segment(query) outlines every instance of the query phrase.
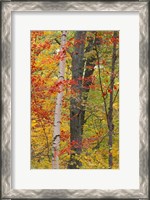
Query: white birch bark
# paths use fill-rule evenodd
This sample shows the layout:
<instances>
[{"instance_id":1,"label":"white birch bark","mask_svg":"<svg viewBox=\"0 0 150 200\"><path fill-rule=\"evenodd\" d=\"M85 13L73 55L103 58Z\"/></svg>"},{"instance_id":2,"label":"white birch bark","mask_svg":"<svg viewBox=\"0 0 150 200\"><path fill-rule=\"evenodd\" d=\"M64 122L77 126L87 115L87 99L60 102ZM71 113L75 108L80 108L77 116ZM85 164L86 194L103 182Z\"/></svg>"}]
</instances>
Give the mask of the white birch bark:
<instances>
[{"instance_id":1,"label":"white birch bark","mask_svg":"<svg viewBox=\"0 0 150 200\"><path fill-rule=\"evenodd\" d=\"M55 169L59 169L59 151L60 137L60 133L61 115L62 100L63 96L63 84L60 84L59 89L60 91L57 96L56 101L55 111L54 118L54 130L53 135L52 152L52 168ZM66 52L65 48L66 40L67 31L63 31L62 34L61 39L61 43L60 52L61 56L59 66L59 74L58 83L64 80L65 69L66 57Z\"/></svg>"}]
</instances>

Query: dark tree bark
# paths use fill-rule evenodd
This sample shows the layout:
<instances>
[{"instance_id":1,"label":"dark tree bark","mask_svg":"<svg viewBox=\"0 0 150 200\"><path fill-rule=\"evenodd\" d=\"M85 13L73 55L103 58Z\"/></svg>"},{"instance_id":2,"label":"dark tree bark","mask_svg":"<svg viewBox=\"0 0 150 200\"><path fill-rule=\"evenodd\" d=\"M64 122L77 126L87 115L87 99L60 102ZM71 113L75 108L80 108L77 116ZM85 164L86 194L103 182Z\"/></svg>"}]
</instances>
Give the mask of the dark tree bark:
<instances>
[{"instance_id":1,"label":"dark tree bark","mask_svg":"<svg viewBox=\"0 0 150 200\"><path fill-rule=\"evenodd\" d=\"M92 78L90 78L93 74L94 72L95 62L97 59L96 55L94 55L88 58L87 59L85 68L85 73L83 78L82 93L82 101L83 101L81 117L82 131L83 133L83 126L85 122L85 114L86 104L88 96L90 90L90 86L92 83ZM88 40L89 42L87 47L85 53L95 50L95 42L97 42L96 39L96 37L92 37L88 38Z\"/></svg>"},{"instance_id":2,"label":"dark tree bark","mask_svg":"<svg viewBox=\"0 0 150 200\"><path fill-rule=\"evenodd\" d=\"M113 132L114 128L113 119L113 104L118 93L117 92L115 97L113 97L114 89L113 91L114 86L115 74L114 75L115 69L115 63L117 58L116 51L116 43L117 33L115 30L113 35L114 41L113 45L112 60L111 72L110 81L110 93L109 104L109 108L107 109L106 99L103 95L103 89L101 76L100 61L99 52L96 44L96 47L95 45L97 55L98 63L99 78L99 82L102 94L104 105L106 116L107 123L108 127L108 137L109 137L108 141L109 149L109 153L108 160L109 168L112 169L113 163L112 151L113 139ZM97 148L97 145L96 147L93 148Z\"/></svg>"},{"instance_id":3,"label":"dark tree bark","mask_svg":"<svg viewBox=\"0 0 150 200\"><path fill-rule=\"evenodd\" d=\"M72 151L68 168L76 169L81 167L82 163L76 159L75 158L75 153L80 154L82 151L82 142L83 126L85 122L85 113L86 103L91 83L92 85L92 79L90 79L94 71L95 63L96 59L97 61L96 55L92 55L90 58L89 56L85 62L84 57L84 53L87 53L94 50L95 46L95 41L96 41L95 37L89 37L88 40L88 44L85 50L85 42L86 32L82 31L78 32L76 32L75 39L74 49L74 53L72 57L72 79L77 81L77 84L73 85L72 86L72 90L75 94L74 97L71 97L70 104L70 125L71 139L70 137L71 145L71 149ZM81 42L76 42L76 41L80 41Z\"/></svg>"},{"instance_id":4,"label":"dark tree bark","mask_svg":"<svg viewBox=\"0 0 150 200\"><path fill-rule=\"evenodd\" d=\"M114 75L115 67L116 57L117 59L116 54L116 42L114 42L113 47L112 62L111 74L110 81L110 91L111 89L110 98L108 112L108 123L109 135L109 139L108 143L109 147L109 168L111 169L113 164L112 151L111 153L112 149L113 139L112 139L114 127L113 120L113 96L114 90L113 92L114 84ZM117 33L115 30L113 37L116 39L117 35Z\"/></svg>"},{"instance_id":5,"label":"dark tree bark","mask_svg":"<svg viewBox=\"0 0 150 200\"><path fill-rule=\"evenodd\" d=\"M81 166L81 162L76 159L75 158L75 153L80 154L82 150L82 130L81 115L81 111L82 91L82 77L84 69L84 59L83 61L84 56L84 52L85 42L86 32L84 31L78 31L75 33L74 52L72 56L72 79L76 81L76 84L72 84L71 89L74 94L71 98L70 101L70 126L71 138L70 136L71 150L72 152L70 157L70 161L68 167L68 168L72 169L71 168L75 169L80 167Z\"/></svg>"}]
</instances>

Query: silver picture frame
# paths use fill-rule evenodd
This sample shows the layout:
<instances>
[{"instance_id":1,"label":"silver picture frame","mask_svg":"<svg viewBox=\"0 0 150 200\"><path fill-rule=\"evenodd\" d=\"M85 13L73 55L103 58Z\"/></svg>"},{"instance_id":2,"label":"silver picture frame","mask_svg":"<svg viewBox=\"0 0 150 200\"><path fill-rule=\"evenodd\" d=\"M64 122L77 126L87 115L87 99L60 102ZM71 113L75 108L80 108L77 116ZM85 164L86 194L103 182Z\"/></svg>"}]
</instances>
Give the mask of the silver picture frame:
<instances>
[{"instance_id":1,"label":"silver picture frame","mask_svg":"<svg viewBox=\"0 0 150 200\"><path fill-rule=\"evenodd\" d=\"M148 168L149 146L149 135L148 137L149 129L148 104L149 94L148 87L149 89L149 78L148 74L149 70L149 61L148 57L149 49L149 1L143 1L126 2L122 1L112 2L103 1L105 2L97 1L58 1L43 1L39 2L31 1L24 2L18 1L7 1L3 0L1 3L1 26L2 30L1 45L2 58L1 65L2 101L2 110L1 114L2 122L1 130L2 135L1 146L1 158L2 162L1 169L1 187L2 199L51 199L55 198L72 199L79 199L83 198L90 199L92 198L97 199L101 198L105 199L109 198L116 199L120 198L125 199L131 198L138 199L149 199L149 172ZM12 175L11 166L13 158L11 152L12 147L11 132L12 122L13 124L11 109L11 99L13 94L11 91L11 71L12 65L11 54L12 50L11 43L11 30L12 26L11 19L11 15L13 11L19 12L30 11L38 11L42 12L49 11L80 11L84 12L99 11L99 12L106 11L121 12L126 11L131 12L135 11L139 13L139 24L140 36L139 40L140 50L140 54L139 58L140 64L139 68L140 72L139 77L140 81L139 90L140 107L139 136L140 139L139 146L140 161L139 166L139 177L140 185L138 190L131 189L118 189L114 190L108 189L109 190L93 189L76 190L64 189L38 189L34 190L18 189L14 189L11 187Z\"/></svg>"}]
</instances>

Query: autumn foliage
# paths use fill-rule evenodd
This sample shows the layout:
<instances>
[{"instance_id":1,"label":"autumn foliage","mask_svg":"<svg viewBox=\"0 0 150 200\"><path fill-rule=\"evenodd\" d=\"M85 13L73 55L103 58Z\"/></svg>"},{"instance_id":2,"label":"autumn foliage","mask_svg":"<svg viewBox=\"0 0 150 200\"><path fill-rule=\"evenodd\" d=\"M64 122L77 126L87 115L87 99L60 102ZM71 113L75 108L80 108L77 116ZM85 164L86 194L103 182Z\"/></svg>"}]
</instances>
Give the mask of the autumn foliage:
<instances>
[{"instance_id":1,"label":"autumn foliage","mask_svg":"<svg viewBox=\"0 0 150 200\"><path fill-rule=\"evenodd\" d=\"M59 169L68 169L70 165L74 166L81 169L115 169L119 168L119 32L115 31L86 31L83 37L76 37L77 31L67 31L65 46L61 50L61 43L62 31L31 31L31 169L52 169L52 156L59 156ZM63 91L63 98L61 104L60 138L59 151L58 155L53 155L52 150L55 137L53 139L55 108L57 95ZM74 119L78 119L82 111L81 134L81 142L78 142L78 139L71 139L71 123ZM73 59L82 59L83 66L80 73L74 78L74 73L80 69L73 64ZM60 81L59 77L59 64L65 57L65 75ZM78 110L72 116L71 111L71 106L75 106L73 110ZM83 59L80 51L83 50ZM70 162L76 162L75 164Z\"/></svg>"}]
</instances>

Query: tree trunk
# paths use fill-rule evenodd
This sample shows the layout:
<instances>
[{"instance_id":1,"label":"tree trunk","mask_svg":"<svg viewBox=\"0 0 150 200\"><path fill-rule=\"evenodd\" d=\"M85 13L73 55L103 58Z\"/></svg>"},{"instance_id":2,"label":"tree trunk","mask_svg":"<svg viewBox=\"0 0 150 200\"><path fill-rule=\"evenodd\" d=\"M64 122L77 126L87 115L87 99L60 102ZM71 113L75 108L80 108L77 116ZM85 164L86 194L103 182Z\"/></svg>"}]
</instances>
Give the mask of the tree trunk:
<instances>
[{"instance_id":1,"label":"tree trunk","mask_svg":"<svg viewBox=\"0 0 150 200\"><path fill-rule=\"evenodd\" d=\"M52 168L55 169L59 169L59 150L60 136L60 132L61 114L61 110L63 94L63 83L59 84L59 92L56 99L56 103L54 119L54 129L53 136L52 153ZM59 74L58 83L59 83L64 80L65 69L66 55L66 51L65 47L66 41L66 37L67 31L63 31L61 38L61 50L60 48L61 56L59 66Z\"/></svg>"},{"instance_id":2,"label":"tree trunk","mask_svg":"<svg viewBox=\"0 0 150 200\"><path fill-rule=\"evenodd\" d=\"M88 97L89 92L90 90L90 86L92 83L92 78L90 78L93 74L94 72L95 62L97 59L96 54L94 57L94 55L88 58L87 59L85 68L85 72L83 77L82 94L82 102L83 100L82 108L81 119L82 129L85 122L85 114L86 104ZM95 48L96 36L95 38L91 37L92 38L88 38L88 40L89 42L85 52L86 53L94 50ZM82 131L83 133L83 130Z\"/></svg>"},{"instance_id":3,"label":"tree trunk","mask_svg":"<svg viewBox=\"0 0 150 200\"><path fill-rule=\"evenodd\" d=\"M85 42L86 32L84 31L78 31L75 33L74 52L72 56L72 79L76 81L77 83L72 85L71 88L73 94L70 100L70 126L71 138L70 136L71 150L70 161L68 167L68 168L72 168L75 169L80 167L81 166L81 162L76 159L74 157L76 153L79 154L81 153L82 149L82 132L81 113L82 91L82 79L84 68L84 62L83 60L84 56L84 52Z\"/></svg>"},{"instance_id":4,"label":"tree trunk","mask_svg":"<svg viewBox=\"0 0 150 200\"><path fill-rule=\"evenodd\" d=\"M86 102L88 97L89 89L90 91L90 86L92 83L92 79L90 79L94 71L95 63L96 59L97 60L96 56L92 55L92 56L87 58L86 62L84 61L83 63L84 54L94 50L95 47L96 37L89 37L88 40L88 44L84 53L84 43L82 43L75 45L75 54L73 54L72 61L72 78L77 81L77 85L72 86L72 90L77 94L74 98L72 96L70 103L71 105L70 114L71 122L70 120L71 141L71 150L73 150L68 168L75 168L73 169L79 168L82 164L81 162L74 158L75 153L80 154L82 150L82 142L83 126L85 122L85 114ZM77 32L75 37L75 41L84 41L85 39L85 32Z\"/></svg>"},{"instance_id":5,"label":"tree trunk","mask_svg":"<svg viewBox=\"0 0 150 200\"><path fill-rule=\"evenodd\" d=\"M114 75L115 67L116 57L117 59L116 54L116 43L115 41L113 47L112 62L111 76L110 79L110 91L111 89L110 98L109 104L108 115L108 123L109 135L109 139L108 143L109 147L109 168L111 169L113 165L112 149L113 140L112 139L113 132L114 128L113 119L113 96L114 80ZM113 37L116 39L117 36L117 32L115 30L114 33Z\"/></svg>"}]
</instances>

